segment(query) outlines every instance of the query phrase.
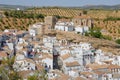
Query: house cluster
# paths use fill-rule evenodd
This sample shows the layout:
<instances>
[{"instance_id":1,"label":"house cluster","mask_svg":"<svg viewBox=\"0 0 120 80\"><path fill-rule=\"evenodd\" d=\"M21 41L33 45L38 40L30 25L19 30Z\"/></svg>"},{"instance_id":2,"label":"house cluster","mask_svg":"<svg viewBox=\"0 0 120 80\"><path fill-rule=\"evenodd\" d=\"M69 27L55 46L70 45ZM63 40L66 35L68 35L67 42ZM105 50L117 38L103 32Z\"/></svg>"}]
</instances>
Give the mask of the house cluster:
<instances>
[{"instance_id":1,"label":"house cluster","mask_svg":"<svg viewBox=\"0 0 120 80\"><path fill-rule=\"evenodd\" d=\"M91 43L86 42L74 43L67 43L69 42L65 39L58 40L55 36L50 36L44 35L42 38L38 36L32 36L28 33L30 32L23 31L9 30L5 30L1 35L1 46L0 57L1 61L3 58L10 58L13 56L15 56L15 60L13 66L14 70L16 71L26 80L28 76L33 75L36 73L36 69L39 73L40 74L42 74L42 70L44 73L44 69L47 73L48 79L60 79L64 78L66 80L73 79L77 80L81 79L86 80L119 80L120 78L120 56L113 55L112 53L103 52L102 50L93 48Z\"/></svg>"},{"instance_id":2,"label":"house cluster","mask_svg":"<svg viewBox=\"0 0 120 80\"><path fill-rule=\"evenodd\" d=\"M93 27L93 22L92 18L88 17L90 16L84 15L81 13L80 12L79 16L74 17L72 20L65 20L67 19L58 20L53 16L49 16L45 17L44 23L37 23L29 26L29 33L34 36L36 34L41 34L42 35L51 30L66 31L71 31L77 33L84 34L84 33L89 31L89 29Z\"/></svg>"},{"instance_id":3,"label":"house cluster","mask_svg":"<svg viewBox=\"0 0 120 80\"><path fill-rule=\"evenodd\" d=\"M72 22L65 22L59 21L55 23L57 21L55 17L53 17L49 16L45 18L45 23L37 23L30 26L29 27L29 31L18 31L14 29L4 30L4 31L0 33L0 61L5 60L3 59L11 58L15 55L15 60L13 65L13 69L19 73L23 78L25 80L27 80L27 77L30 76L34 75L43 76L43 74L47 73L46 76L48 80L120 80L120 56L116 55L113 55L113 54L109 52L105 52L100 49L96 49L91 45L93 44L88 42L84 42L76 43L67 41L69 40L63 39L57 39L57 37L53 35L47 36L49 35L44 35L46 32L52 29L66 31L70 31L77 30L81 33L88 30L89 27L92 27L92 21L90 18L86 18L85 16L80 14L79 17L73 19ZM78 27L79 29L76 28ZM36 73L37 70L37 75Z\"/></svg>"},{"instance_id":4,"label":"house cluster","mask_svg":"<svg viewBox=\"0 0 120 80\"><path fill-rule=\"evenodd\" d=\"M75 31L73 32L83 34L88 31L89 31L89 29L93 27L93 22L92 18L91 18L88 16L84 15L81 13L80 12L79 16L74 17L73 19L69 21L63 20L56 22L54 30L55 28L55 30L66 31Z\"/></svg>"},{"instance_id":5,"label":"house cluster","mask_svg":"<svg viewBox=\"0 0 120 80\"><path fill-rule=\"evenodd\" d=\"M100 49L94 49L91 44L86 42L86 43L81 42L78 44L73 43L67 44L67 41L63 40L60 40L59 43L59 47L58 49L58 44L57 42L57 47L55 49L56 51L59 55L57 61L58 59L58 64L59 68L64 74L69 76L69 78L71 78L75 79L79 77L84 79L82 80L120 80L120 63L119 65L120 61L119 58L120 56L116 55L113 55L113 54L109 52L105 52ZM64 43L65 45L61 44ZM54 63L53 64L54 66Z\"/></svg>"},{"instance_id":6,"label":"house cluster","mask_svg":"<svg viewBox=\"0 0 120 80\"><path fill-rule=\"evenodd\" d=\"M15 47L17 42L18 42L19 38L23 37L26 33L25 31L18 31L15 29L6 30L8 29L4 30L3 32L0 32L0 61L2 61L4 59L10 58L15 55L16 55L16 51Z\"/></svg>"}]
</instances>

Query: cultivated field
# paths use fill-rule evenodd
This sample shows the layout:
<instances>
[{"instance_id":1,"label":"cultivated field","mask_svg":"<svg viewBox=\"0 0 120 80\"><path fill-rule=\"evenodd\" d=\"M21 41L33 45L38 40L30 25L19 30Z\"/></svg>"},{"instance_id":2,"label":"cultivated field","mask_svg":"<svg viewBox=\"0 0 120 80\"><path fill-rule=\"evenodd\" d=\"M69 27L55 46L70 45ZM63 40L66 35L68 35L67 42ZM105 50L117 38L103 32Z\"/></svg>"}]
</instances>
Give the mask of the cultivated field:
<instances>
[{"instance_id":1,"label":"cultivated field","mask_svg":"<svg viewBox=\"0 0 120 80\"><path fill-rule=\"evenodd\" d=\"M94 19L94 22L95 26L99 27L105 30L109 36L111 36L115 39L120 37L120 19L116 20L109 20L111 19L105 20L109 17L118 18L120 18L120 10L86 10L88 16L89 16ZM29 14L42 14L46 16L49 15L56 15L69 18L69 19L73 18L73 17L78 15L79 13L85 11L80 9L65 8L61 8L56 7L52 8L37 8L25 10L24 13ZM36 18L35 19L31 18L32 19L24 18L15 18L7 17L5 18L0 19L0 25L2 30L6 28L14 28L23 29L27 29L29 25L43 20Z\"/></svg>"}]
</instances>

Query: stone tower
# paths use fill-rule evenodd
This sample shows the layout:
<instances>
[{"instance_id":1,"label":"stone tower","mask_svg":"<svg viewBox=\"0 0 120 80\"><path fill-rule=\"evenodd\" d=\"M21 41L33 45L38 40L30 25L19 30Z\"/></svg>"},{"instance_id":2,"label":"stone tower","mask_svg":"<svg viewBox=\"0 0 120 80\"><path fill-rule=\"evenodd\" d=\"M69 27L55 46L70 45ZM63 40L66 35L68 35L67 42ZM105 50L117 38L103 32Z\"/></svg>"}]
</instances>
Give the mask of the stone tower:
<instances>
[{"instance_id":1,"label":"stone tower","mask_svg":"<svg viewBox=\"0 0 120 80\"><path fill-rule=\"evenodd\" d=\"M46 25L47 25L51 26L48 28L54 29L54 27L57 21L57 18L54 16L49 16L45 17L45 21L44 19Z\"/></svg>"},{"instance_id":2,"label":"stone tower","mask_svg":"<svg viewBox=\"0 0 120 80\"><path fill-rule=\"evenodd\" d=\"M56 47L53 43L53 69L59 69L58 61L58 57L59 55L57 49L56 51Z\"/></svg>"},{"instance_id":3,"label":"stone tower","mask_svg":"<svg viewBox=\"0 0 120 80\"><path fill-rule=\"evenodd\" d=\"M82 27L85 27L86 26L90 28L93 27L93 22L92 18L88 16L81 13L80 14L72 19L73 22L75 26L79 26L78 25Z\"/></svg>"}]
</instances>

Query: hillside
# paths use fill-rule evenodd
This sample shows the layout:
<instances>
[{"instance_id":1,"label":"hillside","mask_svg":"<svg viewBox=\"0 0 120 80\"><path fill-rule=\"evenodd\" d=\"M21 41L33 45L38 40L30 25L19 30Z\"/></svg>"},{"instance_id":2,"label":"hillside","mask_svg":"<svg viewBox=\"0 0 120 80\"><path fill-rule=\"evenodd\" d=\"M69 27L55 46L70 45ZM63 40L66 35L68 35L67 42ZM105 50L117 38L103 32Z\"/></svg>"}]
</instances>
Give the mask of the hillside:
<instances>
[{"instance_id":1,"label":"hillside","mask_svg":"<svg viewBox=\"0 0 120 80\"><path fill-rule=\"evenodd\" d=\"M90 37L84 36L77 34L76 34L72 32L57 31L51 31L53 32L49 32L47 35L53 34L56 35L56 36L58 40L61 39L65 39L69 41L70 42L78 43L81 42L87 42L91 43L93 47L97 49L101 49L106 52L111 52L116 55L120 55L120 45L116 44L115 42L103 39L102 40L97 38Z\"/></svg>"},{"instance_id":2,"label":"hillside","mask_svg":"<svg viewBox=\"0 0 120 80\"><path fill-rule=\"evenodd\" d=\"M41 22L43 20L39 19L34 19L30 18L32 19L29 19L25 18L27 19L21 18L22 19L14 18L2 18L1 20L0 18L0 23L1 29L0 27L1 30L8 29L14 29L15 28L19 30L27 30L29 25L33 24L37 22Z\"/></svg>"},{"instance_id":3,"label":"hillside","mask_svg":"<svg viewBox=\"0 0 120 80\"><path fill-rule=\"evenodd\" d=\"M109 36L111 36L115 39L119 37L120 37L120 22L119 22L120 20L109 20L111 19L105 20L110 17L116 18L120 18L120 10L83 10L79 9L67 8L37 8L35 9L25 11L28 13L40 14L49 15L56 15L68 17L71 19L72 18L75 16L77 16L80 12L85 11L87 11L87 15L94 19L94 22L95 26L99 27L105 30L109 33Z\"/></svg>"},{"instance_id":4,"label":"hillside","mask_svg":"<svg viewBox=\"0 0 120 80\"><path fill-rule=\"evenodd\" d=\"M107 9L111 10L115 10L113 9L119 10L120 8L120 4L118 5L111 5L113 6L107 5L87 5L80 8L85 9L106 9L109 10Z\"/></svg>"},{"instance_id":5,"label":"hillside","mask_svg":"<svg viewBox=\"0 0 120 80\"><path fill-rule=\"evenodd\" d=\"M101 9L114 10L119 10L120 8L120 4L116 5L88 5L75 7L59 7L62 8L67 8L80 9ZM19 8L23 10L25 9L32 8L34 7L32 6L27 6L15 5L1 4L0 5L0 9L14 9ZM38 5L38 7L39 7L39 6Z\"/></svg>"},{"instance_id":6,"label":"hillside","mask_svg":"<svg viewBox=\"0 0 120 80\"><path fill-rule=\"evenodd\" d=\"M24 13L28 15L29 14L36 15L41 14L45 16L50 15L54 15L58 16L62 18L71 19L75 16L76 16L81 12L85 11L87 12L86 14L92 18L93 18L94 22L94 26L99 27L105 30L107 31L105 32L107 32L109 36L111 36L115 39L119 38L120 36L120 10L86 10L70 8L66 8L52 7L44 7L42 8L31 8L23 11ZM27 29L28 27L28 25L41 21L42 21L41 18L21 18L7 17L3 17L5 18L1 18L0 21L0 26L2 26L1 30L2 28L2 30L6 28L7 25L10 28ZM5 11L1 12L1 14L5 13L3 12ZM14 21L14 20L11 19L18 19ZM112 16L112 20L111 18Z\"/></svg>"},{"instance_id":7,"label":"hillside","mask_svg":"<svg viewBox=\"0 0 120 80\"><path fill-rule=\"evenodd\" d=\"M0 9L6 9L4 10L9 9L17 10L16 9L18 8L22 10L29 8L31 8L27 6L15 5L10 5L4 4L0 4Z\"/></svg>"}]
</instances>

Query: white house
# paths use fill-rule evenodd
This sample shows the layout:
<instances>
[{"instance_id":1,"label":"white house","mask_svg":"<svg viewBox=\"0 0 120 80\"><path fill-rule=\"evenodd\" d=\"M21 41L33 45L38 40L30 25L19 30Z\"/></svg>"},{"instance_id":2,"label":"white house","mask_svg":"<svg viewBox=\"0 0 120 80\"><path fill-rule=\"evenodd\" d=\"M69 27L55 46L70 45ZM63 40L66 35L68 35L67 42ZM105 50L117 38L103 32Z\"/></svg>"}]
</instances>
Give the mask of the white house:
<instances>
[{"instance_id":1,"label":"white house","mask_svg":"<svg viewBox=\"0 0 120 80\"><path fill-rule=\"evenodd\" d=\"M89 27L88 26L84 26L83 28L84 32L88 32L89 31Z\"/></svg>"},{"instance_id":2,"label":"white house","mask_svg":"<svg viewBox=\"0 0 120 80\"><path fill-rule=\"evenodd\" d=\"M69 71L75 70L78 71L83 71L83 66L79 66L81 65L77 62L79 61L73 61L69 62L64 63L63 67L62 68L62 70L63 70L65 74L69 74Z\"/></svg>"},{"instance_id":3,"label":"white house","mask_svg":"<svg viewBox=\"0 0 120 80\"><path fill-rule=\"evenodd\" d=\"M75 33L79 33L82 34L89 31L89 27L85 26L84 27L79 25L75 27Z\"/></svg>"},{"instance_id":4,"label":"white house","mask_svg":"<svg viewBox=\"0 0 120 80\"><path fill-rule=\"evenodd\" d=\"M65 47L61 48L59 53L61 54L59 55L67 54L65 53L70 53L70 52L69 48L63 48Z\"/></svg>"},{"instance_id":5,"label":"white house","mask_svg":"<svg viewBox=\"0 0 120 80\"><path fill-rule=\"evenodd\" d=\"M71 22L64 22L58 21L55 26L55 30L68 31L73 31L74 29L73 23Z\"/></svg>"},{"instance_id":6,"label":"white house","mask_svg":"<svg viewBox=\"0 0 120 80\"><path fill-rule=\"evenodd\" d=\"M85 50L86 51L91 49L92 47L90 43L82 43L82 41L79 45L81 49Z\"/></svg>"},{"instance_id":7,"label":"white house","mask_svg":"<svg viewBox=\"0 0 120 80\"><path fill-rule=\"evenodd\" d=\"M13 43L8 43L9 42L6 43L11 51L12 50L15 49L13 47Z\"/></svg>"},{"instance_id":8,"label":"white house","mask_svg":"<svg viewBox=\"0 0 120 80\"><path fill-rule=\"evenodd\" d=\"M26 58L25 58L24 58L21 54L20 59L18 55L13 65L14 70L19 71L24 71L31 70L35 70L35 62L33 60Z\"/></svg>"},{"instance_id":9,"label":"white house","mask_svg":"<svg viewBox=\"0 0 120 80\"><path fill-rule=\"evenodd\" d=\"M32 29L30 30L29 31L30 35L35 36L36 35L36 31Z\"/></svg>"},{"instance_id":10,"label":"white house","mask_svg":"<svg viewBox=\"0 0 120 80\"><path fill-rule=\"evenodd\" d=\"M74 78L79 76L79 75L78 71L72 70L70 71L68 71L69 76L74 77Z\"/></svg>"},{"instance_id":11,"label":"white house","mask_svg":"<svg viewBox=\"0 0 120 80\"><path fill-rule=\"evenodd\" d=\"M44 47L42 47L41 50L41 52L45 53L49 53L52 54L53 52L52 48Z\"/></svg>"},{"instance_id":12,"label":"white house","mask_svg":"<svg viewBox=\"0 0 120 80\"><path fill-rule=\"evenodd\" d=\"M24 54L16 54L16 60L21 60L25 59L25 58Z\"/></svg>"},{"instance_id":13,"label":"white house","mask_svg":"<svg viewBox=\"0 0 120 80\"><path fill-rule=\"evenodd\" d=\"M6 33L10 31L7 29L4 30L5 34Z\"/></svg>"},{"instance_id":14,"label":"white house","mask_svg":"<svg viewBox=\"0 0 120 80\"><path fill-rule=\"evenodd\" d=\"M116 58L115 56L112 62L112 64L117 65L119 65L120 67L120 56L116 56Z\"/></svg>"},{"instance_id":15,"label":"white house","mask_svg":"<svg viewBox=\"0 0 120 80\"><path fill-rule=\"evenodd\" d=\"M75 32L77 33L81 33L82 35L83 31L83 28L78 26L75 27Z\"/></svg>"},{"instance_id":16,"label":"white house","mask_svg":"<svg viewBox=\"0 0 120 80\"><path fill-rule=\"evenodd\" d=\"M71 77L63 73L61 72L63 71L57 70L50 70L49 73L47 73L48 80L70 80L71 78Z\"/></svg>"},{"instance_id":17,"label":"white house","mask_svg":"<svg viewBox=\"0 0 120 80\"><path fill-rule=\"evenodd\" d=\"M83 65L83 50L79 47L75 47L69 51L71 52L71 53L74 59L78 61L80 65Z\"/></svg>"},{"instance_id":18,"label":"white house","mask_svg":"<svg viewBox=\"0 0 120 80\"><path fill-rule=\"evenodd\" d=\"M114 73L116 74L107 73L109 74L105 74L102 78L102 80L120 80L120 74L118 74Z\"/></svg>"},{"instance_id":19,"label":"white house","mask_svg":"<svg viewBox=\"0 0 120 80\"><path fill-rule=\"evenodd\" d=\"M69 54L71 53L65 53L67 54L60 55L60 58L64 64L66 62L70 62L74 61L74 58Z\"/></svg>"},{"instance_id":20,"label":"white house","mask_svg":"<svg viewBox=\"0 0 120 80\"><path fill-rule=\"evenodd\" d=\"M108 64L112 64L110 63L117 65L119 65L119 59L116 57L110 56L109 52L108 54L107 52L108 55L104 55L107 54L100 49L99 49L97 50L96 50L94 54L95 54L95 62L99 64L107 63Z\"/></svg>"},{"instance_id":21,"label":"white house","mask_svg":"<svg viewBox=\"0 0 120 80\"><path fill-rule=\"evenodd\" d=\"M21 43L23 44L18 44L16 45L16 49L18 50L25 49L23 48L29 44L27 43Z\"/></svg>"},{"instance_id":22,"label":"white house","mask_svg":"<svg viewBox=\"0 0 120 80\"><path fill-rule=\"evenodd\" d=\"M53 43L47 42L48 43L44 43L44 47L49 48L53 48Z\"/></svg>"},{"instance_id":23,"label":"white house","mask_svg":"<svg viewBox=\"0 0 120 80\"><path fill-rule=\"evenodd\" d=\"M51 54L50 54L43 56L42 62L48 66L49 68L53 69L53 59Z\"/></svg>"},{"instance_id":24,"label":"white house","mask_svg":"<svg viewBox=\"0 0 120 80\"><path fill-rule=\"evenodd\" d=\"M29 34L32 36L34 36L38 34L42 34L43 30L43 25L45 24L41 23L35 23L37 24L30 25L29 28Z\"/></svg>"},{"instance_id":25,"label":"white house","mask_svg":"<svg viewBox=\"0 0 120 80\"><path fill-rule=\"evenodd\" d=\"M26 43L25 42L25 40L23 38L19 38L18 40L18 44Z\"/></svg>"},{"instance_id":26,"label":"white house","mask_svg":"<svg viewBox=\"0 0 120 80\"><path fill-rule=\"evenodd\" d=\"M43 39L43 43L53 43L57 42L56 37L54 37L44 36Z\"/></svg>"},{"instance_id":27,"label":"white house","mask_svg":"<svg viewBox=\"0 0 120 80\"><path fill-rule=\"evenodd\" d=\"M22 9L18 8L16 10L18 11Z\"/></svg>"}]
</instances>

